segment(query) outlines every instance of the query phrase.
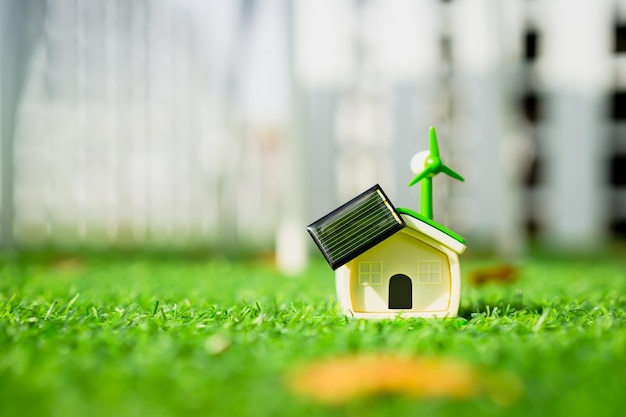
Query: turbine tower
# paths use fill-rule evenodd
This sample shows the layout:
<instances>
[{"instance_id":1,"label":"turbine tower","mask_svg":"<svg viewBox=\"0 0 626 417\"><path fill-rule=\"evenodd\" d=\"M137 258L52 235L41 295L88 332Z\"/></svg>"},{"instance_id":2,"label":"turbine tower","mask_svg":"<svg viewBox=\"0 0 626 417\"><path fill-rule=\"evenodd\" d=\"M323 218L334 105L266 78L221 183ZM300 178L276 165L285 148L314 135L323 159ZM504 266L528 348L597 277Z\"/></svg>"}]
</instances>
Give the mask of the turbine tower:
<instances>
[{"instance_id":1,"label":"turbine tower","mask_svg":"<svg viewBox=\"0 0 626 417\"><path fill-rule=\"evenodd\" d=\"M460 181L464 181L464 178L443 163L440 156L436 132L434 127L430 127L429 136L429 151L422 151L413 156L411 160L411 170L416 176L409 183L409 188L421 181L420 210L421 214L429 219L433 220L432 189L432 178L438 174L443 172L447 175Z\"/></svg>"}]
</instances>

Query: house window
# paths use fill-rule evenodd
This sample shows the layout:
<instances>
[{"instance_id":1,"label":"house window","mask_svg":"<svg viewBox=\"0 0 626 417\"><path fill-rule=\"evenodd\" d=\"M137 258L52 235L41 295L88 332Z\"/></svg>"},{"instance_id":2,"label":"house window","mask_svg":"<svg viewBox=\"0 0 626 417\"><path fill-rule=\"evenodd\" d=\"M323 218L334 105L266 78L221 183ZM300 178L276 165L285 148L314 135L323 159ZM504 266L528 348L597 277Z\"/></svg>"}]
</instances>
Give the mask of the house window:
<instances>
[{"instance_id":1,"label":"house window","mask_svg":"<svg viewBox=\"0 0 626 417\"><path fill-rule=\"evenodd\" d=\"M424 285L434 285L441 284L441 261L418 261L418 283Z\"/></svg>"},{"instance_id":2,"label":"house window","mask_svg":"<svg viewBox=\"0 0 626 417\"><path fill-rule=\"evenodd\" d=\"M382 285L382 262L359 262L359 285Z\"/></svg>"}]
</instances>

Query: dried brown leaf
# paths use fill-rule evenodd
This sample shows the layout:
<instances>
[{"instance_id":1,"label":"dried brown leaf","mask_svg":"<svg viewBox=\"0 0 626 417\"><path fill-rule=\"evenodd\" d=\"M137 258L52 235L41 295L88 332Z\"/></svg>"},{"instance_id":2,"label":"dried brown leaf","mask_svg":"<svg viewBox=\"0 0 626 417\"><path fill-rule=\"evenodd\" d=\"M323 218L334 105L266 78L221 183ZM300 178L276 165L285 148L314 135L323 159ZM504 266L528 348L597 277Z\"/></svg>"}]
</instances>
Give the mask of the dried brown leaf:
<instances>
[{"instance_id":1,"label":"dried brown leaf","mask_svg":"<svg viewBox=\"0 0 626 417\"><path fill-rule=\"evenodd\" d=\"M492 267L479 269L470 272L468 278L469 285L480 286L490 283L494 283L502 285L509 285L515 282L519 279L519 268L511 265L500 265Z\"/></svg>"},{"instance_id":2,"label":"dried brown leaf","mask_svg":"<svg viewBox=\"0 0 626 417\"><path fill-rule=\"evenodd\" d=\"M438 398L467 399L486 396L498 405L505 406L516 402L523 389L522 381L514 374L503 372L486 373L468 364L445 358L416 358L389 354L383 355L359 355L338 357L315 362L299 368L291 373L288 381L291 389L301 396L326 404L341 404L360 397L388 394L404 395L419 398Z\"/></svg>"},{"instance_id":3,"label":"dried brown leaf","mask_svg":"<svg viewBox=\"0 0 626 417\"><path fill-rule=\"evenodd\" d=\"M291 388L297 393L321 402L334 404L348 401L355 398L375 394L396 394L420 397L434 397L467 398L474 397L480 394L479 376L476 369L466 364L450 360L432 358L420 359L391 355L372 355L339 357L311 364L294 373L290 379Z\"/></svg>"}]
</instances>

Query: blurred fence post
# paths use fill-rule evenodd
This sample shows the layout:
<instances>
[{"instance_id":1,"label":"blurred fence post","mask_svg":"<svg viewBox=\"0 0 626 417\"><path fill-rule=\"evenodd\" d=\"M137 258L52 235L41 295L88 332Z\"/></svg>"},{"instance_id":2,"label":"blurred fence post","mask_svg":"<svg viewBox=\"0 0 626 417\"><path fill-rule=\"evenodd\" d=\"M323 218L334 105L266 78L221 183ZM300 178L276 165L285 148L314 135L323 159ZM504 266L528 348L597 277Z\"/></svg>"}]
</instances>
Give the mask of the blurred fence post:
<instances>
[{"instance_id":1,"label":"blurred fence post","mask_svg":"<svg viewBox=\"0 0 626 417\"><path fill-rule=\"evenodd\" d=\"M410 0L394 0L381 3L382 12L380 16L382 29L379 39L379 57L383 72L392 84L393 137L391 146L393 177L393 186L389 190L396 205L414 208L418 208L419 185L409 188L407 185L412 176L409 166L412 155L428 148L428 128L432 125L436 126L440 134L447 132L447 102L442 90L442 84L444 74L441 49L442 29L442 7L439 0L414 1ZM446 206L436 204L435 212L440 220L445 224ZM444 194L438 186L435 198Z\"/></svg>"},{"instance_id":2,"label":"blurred fence post","mask_svg":"<svg viewBox=\"0 0 626 417\"><path fill-rule=\"evenodd\" d=\"M607 138L605 109L611 77L610 66L612 15L612 2L605 0L590 2L583 0L553 0L545 6L545 54L543 68L548 97L548 134L545 139L547 186L545 192L545 229L547 240L557 248L572 249L590 249L606 240L606 192L604 184Z\"/></svg>"},{"instance_id":3,"label":"blurred fence post","mask_svg":"<svg viewBox=\"0 0 626 417\"><path fill-rule=\"evenodd\" d=\"M463 215L464 226L460 231L474 236L475 247L482 245L494 247L503 218L503 211L502 191L505 186L502 164L499 159L499 147L505 132L505 121L508 116L502 74L502 51L499 27L500 9L499 0L467 0L451 4L452 61L456 69L453 83L458 99L455 114L455 136L457 136L458 153L464 156L465 162L459 169L466 179L467 183L464 187L465 193L472 196L460 204L460 211ZM464 172L463 166L468 167Z\"/></svg>"},{"instance_id":4,"label":"blurred fence post","mask_svg":"<svg viewBox=\"0 0 626 417\"><path fill-rule=\"evenodd\" d=\"M351 2L346 1L322 0L310 1L296 0L294 4L295 69L294 73L295 81L298 85L297 106L299 110L297 123L303 135L305 162L306 216L311 222L334 208L337 198L335 163L337 149L334 124L336 108L341 89L350 81L352 66L350 50L350 40L353 35L354 21Z\"/></svg>"},{"instance_id":5,"label":"blurred fence post","mask_svg":"<svg viewBox=\"0 0 626 417\"><path fill-rule=\"evenodd\" d=\"M285 18L287 22L287 50L290 102L289 127L286 136L283 163L284 172L280 195L281 212L278 220L276 238L276 262L279 269L286 274L298 274L306 267L308 259L307 242L308 237L303 225L307 224L305 205L304 172L304 165L305 161L302 137L303 133L300 128L300 91L295 72L295 17L294 0L286 0L285 7Z\"/></svg>"},{"instance_id":6,"label":"blurred fence post","mask_svg":"<svg viewBox=\"0 0 626 417\"><path fill-rule=\"evenodd\" d=\"M0 244L3 250L13 250L15 245L14 234L14 171L14 142L18 109L28 72L28 65L30 57L41 32L44 10L44 0L23 1L19 0L5 0L0 2L0 179L1 196L0 215Z\"/></svg>"}]
</instances>

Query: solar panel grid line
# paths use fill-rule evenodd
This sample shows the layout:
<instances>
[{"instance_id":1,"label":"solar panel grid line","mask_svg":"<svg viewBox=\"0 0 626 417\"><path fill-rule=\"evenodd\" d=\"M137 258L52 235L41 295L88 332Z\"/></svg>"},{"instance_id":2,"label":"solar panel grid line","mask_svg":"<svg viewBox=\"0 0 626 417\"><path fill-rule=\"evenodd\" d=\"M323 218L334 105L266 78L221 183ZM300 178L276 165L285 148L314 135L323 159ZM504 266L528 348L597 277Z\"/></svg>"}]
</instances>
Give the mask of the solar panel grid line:
<instances>
[{"instance_id":1,"label":"solar panel grid line","mask_svg":"<svg viewBox=\"0 0 626 417\"><path fill-rule=\"evenodd\" d=\"M375 227L371 223L376 217L376 213L370 213L368 216L361 219L356 219L353 223L351 229L346 229L343 233L339 233L333 237L325 240L325 246L336 246L336 243L352 239L354 235L357 235L361 233L361 229L369 227ZM386 224L391 225L395 223L395 221L387 221ZM380 220L377 224L380 225Z\"/></svg>"},{"instance_id":2,"label":"solar panel grid line","mask_svg":"<svg viewBox=\"0 0 626 417\"><path fill-rule=\"evenodd\" d=\"M385 233L386 231L391 230L389 226L393 226L394 223L389 222L387 223L378 225L376 228L369 228L361 229L359 228L357 233L353 233L344 240L341 245L331 246L326 246L326 249L332 258L339 259L352 251L358 250L361 247L368 242L373 240L377 236Z\"/></svg>"},{"instance_id":3,"label":"solar panel grid line","mask_svg":"<svg viewBox=\"0 0 626 417\"><path fill-rule=\"evenodd\" d=\"M353 239L358 236L363 234L363 229L372 230L383 229L390 226L393 226L394 222L386 222L368 223L364 221L355 224L355 230L345 234L334 242L331 242L329 246L343 246L343 243L349 239ZM341 243L338 245L333 245L337 242Z\"/></svg>"},{"instance_id":4,"label":"solar panel grid line","mask_svg":"<svg viewBox=\"0 0 626 417\"><path fill-rule=\"evenodd\" d=\"M362 213L376 208L377 202L372 198L371 201L367 201L364 203L365 205L347 213L344 217L341 217L331 222L327 225L320 228L320 232L325 234L332 233L337 230L349 224L357 217Z\"/></svg>"},{"instance_id":5,"label":"solar panel grid line","mask_svg":"<svg viewBox=\"0 0 626 417\"><path fill-rule=\"evenodd\" d=\"M354 245L362 242L366 238L377 233L385 232L383 231L390 227L394 225L390 223L385 224L380 224L376 226L366 227L362 227L356 226L357 229L353 232L345 235L342 239L336 242L336 244L325 244L325 246L334 251L345 251L345 248L349 248Z\"/></svg>"},{"instance_id":6,"label":"solar panel grid line","mask_svg":"<svg viewBox=\"0 0 626 417\"><path fill-rule=\"evenodd\" d=\"M375 185L307 227L308 231L330 265L334 269L344 264L400 230L406 225L379 186Z\"/></svg>"},{"instance_id":7,"label":"solar panel grid line","mask_svg":"<svg viewBox=\"0 0 626 417\"><path fill-rule=\"evenodd\" d=\"M373 212L383 215L385 210L382 201L378 201L376 198L372 198L371 201L367 201L363 207L356 208L351 212L344 217L334 223L333 222L334 229L330 231L333 231L338 228L348 225L358 218ZM323 233L328 233L325 229Z\"/></svg>"},{"instance_id":8,"label":"solar panel grid line","mask_svg":"<svg viewBox=\"0 0 626 417\"><path fill-rule=\"evenodd\" d=\"M332 246L325 245L328 249L334 253L336 257L341 257L341 256L359 246L360 244L384 230L385 229L381 227L374 229L370 229L367 231L363 231L359 233L354 233L348 236L342 241L340 245Z\"/></svg>"},{"instance_id":9,"label":"solar panel grid line","mask_svg":"<svg viewBox=\"0 0 626 417\"><path fill-rule=\"evenodd\" d=\"M318 233L320 237L330 243L336 240L341 238L342 235L353 228L355 224L359 224L369 220L374 219L379 214L374 210L369 210L367 211L358 213L359 215L352 218L350 222L334 229L333 228L332 232Z\"/></svg>"},{"instance_id":10,"label":"solar panel grid line","mask_svg":"<svg viewBox=\"0 0 626 417\"><path fill-rule=\"evenodd\" d=\"M382 200L383 203L398 223L403 224L404 222L400 218L398 214L393 207L382 191L383 190L379 188L375 190L379 195Z\"/></svg>"},{"instance_id":11,"label":"solar panel grid line","mask_svg":"<svg viewBox=\"0 0 626 417\"><path fill-rule=\"evenodd\" d=\"M371 219L380 214L380 211L375 211L376 207L373 208L362 213L357 216L353 217L352 221L345 226L351 226L351 229L346 228L341 230L337 229L334 234L329 237L326 241L328 245L333 243L335 241L341 239L344 234L338 232L344 232L347 230L352 230L355 226L355 224L359 224L366 223ZM320 234L320 237L324 238L324 235Z\"/></svg>"},{"instance_id":12,"label":"solar panel grid line","mask_svg":"<svg viewBox=\"0 0 626 417\"><path fill-rule=\"evenodd\" d=\"M349 212L350 207L358 206L364 200L371 199L374 194L376 190L380 186L375 185L341 206L330 213L309 225L309 227L313 226L320 227L328 227L330 222L342 219L340 213L347 211ZM339 219L336 218L339 216ZM326 224L326 226L322 225Z\"/></svg>"},{"instance_id":13,"label":"solar panel grid line","mask_svg":"<svg viewBox=\"0 0 626 417\"><path fill-rule=\"evenodd\" d=\"M320 235L323 234L333 233L337 229L350 223L353 219L360 214L357 212L353 211L348 213L345 217L341 217L335 221L331 221L328 225L319 227L318 232ZM367 204L362 208L365 210L372 208L376 206L377 200L375 197L369 197L364 204ZM356 210L362 210L360 208Z\"/></svg>"},{"instance_id":14,"label":"solar panel grid line","mask_svg":"<svg viewBox=\"0 0 626 417\"><path fill-rule=\"evenodd\" d=\"M347 252L341 256L336 256L328 255L329 262L334 269L336 266L342 265L374 246L383 240L387 238L396 232L396 230L390 230L392 231L387 231L383 234L376 237L376 239L370 241L367 246L356 247L352 250Z\"/></svg>"},{"instance_id":15,"label":"solar panel grid line","mask_svg":"<svg viewBox=\"0 0 626 417\"><path fill-rule=\"evenodd\" d=\"M350 226L336 231L335 234L326 236L320 236L327 246L333 246L347 239L347 237L358 233L359 228L365 227L367 224L375 219L376 219L377 212L373 212L366 215L366 216L360 219L356 218L351 222Z\"/></svg>"},{"instance_id":16,"label":"solar panel grid line","mask_svg":"<svg viewBox=\"0 0 626 417\"><path fill-rule=\"evenodd\" d=\"M336 254L336 256L341 256L346 253L380 233L382 233L389 228L390 224L383 224L376 227L363 228L359 227L356 232L345 235L345 238L333 245L325 245L329 250Z\"/></svg>"},{"instance_id":17,"label":"solar panel grid line","mask_svg":"<svg viewBox=\"0 0 626 417\"><path fill-rule=\"evenodd\" d=\"M386 227L381 227L374 229L370 229L370 230L360 234L354 241L354 245L348 247L344 247L344 250L339 249L339 251L334 258L340 258L351 251L360 247L361 244L368 241L373 237L377 235L382 231L387 230Z\"/></svg>"}]
</instances>

